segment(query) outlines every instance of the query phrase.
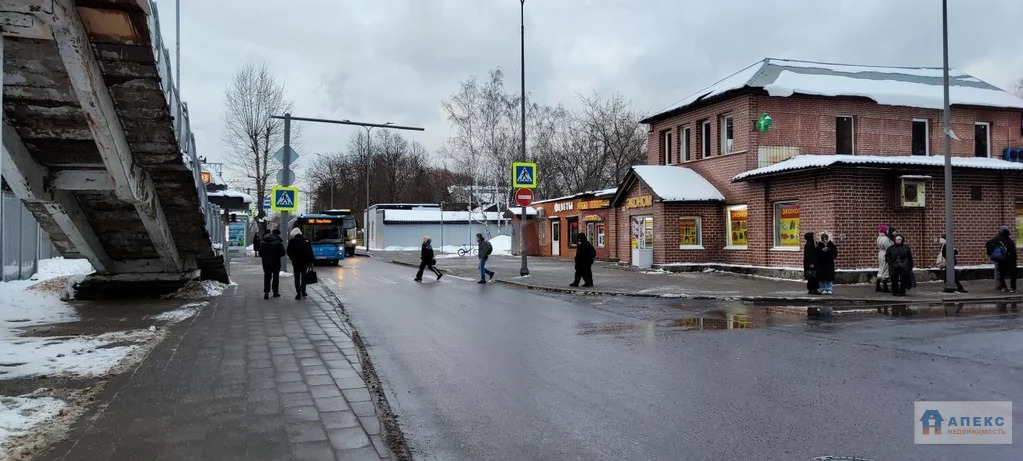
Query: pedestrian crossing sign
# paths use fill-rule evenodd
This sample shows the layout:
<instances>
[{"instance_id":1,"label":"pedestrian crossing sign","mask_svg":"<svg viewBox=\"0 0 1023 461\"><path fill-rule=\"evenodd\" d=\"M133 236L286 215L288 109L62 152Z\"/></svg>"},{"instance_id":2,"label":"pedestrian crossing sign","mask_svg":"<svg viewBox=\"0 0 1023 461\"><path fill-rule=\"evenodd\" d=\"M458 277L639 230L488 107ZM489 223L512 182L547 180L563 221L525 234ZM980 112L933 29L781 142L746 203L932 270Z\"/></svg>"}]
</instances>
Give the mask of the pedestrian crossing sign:
<instances>
[{"instance_id":1,"label":"pedestrian crossing sign","mask_svg":"<svg viewBox=\"0 0 1023 461\"><path fill-rule=\"evenodd\" d=\"M271 209L274 211L293 212L298 210L298 196L299 192L297 187L279 186L274 186L272 189Z\"/></svg>"},{"instance_id":2,"label":"pedestrian crossing sign","mask_svg":"<svg viewBox=\"0 0 1023 461\"><path fill-rule=\"evenodd\" d=\"M538 183L537 170L537 164L530 162L514 162L512 166L512 188L523 188L532 189L536 188Z\"/></svg>"}]
</instances>

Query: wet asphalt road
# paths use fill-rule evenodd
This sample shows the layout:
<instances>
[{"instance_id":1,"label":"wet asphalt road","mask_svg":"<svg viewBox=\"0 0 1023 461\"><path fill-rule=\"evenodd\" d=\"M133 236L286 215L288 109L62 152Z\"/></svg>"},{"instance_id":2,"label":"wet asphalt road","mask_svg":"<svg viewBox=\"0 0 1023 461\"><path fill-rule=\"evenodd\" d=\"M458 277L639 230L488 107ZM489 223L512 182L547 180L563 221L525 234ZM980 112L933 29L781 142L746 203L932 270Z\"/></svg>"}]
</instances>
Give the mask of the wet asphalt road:
<instances>
[{"instance_id":1,"label":"wet asphalt road","mask_svg":"<svg viewBox=\"0 0 1023 461\"><path fill-rule=\"evenodd\" d=\"M1023 402L1015 402L1015 445L919 446L913 444L913 402L917 400L1012 400L1023 395L1023 324L1015 314L952 318L881 318L821 322L790 315L772 315L740 306L697 305L658 299L570 297L450 278L418 284L412 281L414 270L371 259L357 258L346 260L343 268L321 268L321 280L339 294L364 340L416 459L808 459L819 456L856 456L878 459L1023 459ZM727 322L744 321L759 328L708 331ZM701 311L711 311L703 320L706 331L687 330ZM740 315L734 318L715 311L718 307Z\"/></svg>"}]
</instances>

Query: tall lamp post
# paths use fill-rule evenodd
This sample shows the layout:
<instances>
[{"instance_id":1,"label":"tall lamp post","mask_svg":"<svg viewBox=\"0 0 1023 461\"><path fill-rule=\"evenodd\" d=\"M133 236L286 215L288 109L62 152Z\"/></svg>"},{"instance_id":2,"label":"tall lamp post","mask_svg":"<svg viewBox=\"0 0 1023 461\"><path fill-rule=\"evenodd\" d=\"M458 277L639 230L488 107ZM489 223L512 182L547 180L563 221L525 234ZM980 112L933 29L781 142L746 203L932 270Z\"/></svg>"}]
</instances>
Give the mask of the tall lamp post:
<instances>
[{"instance_id":1,"label":"tall lamp post","mask_svg":"<svg viewBox=\"0 0 1023 461\"><path fill-rule=\"evenodd\" d=\"M365 190L365 199L366 203L365 208L365 222L363 223L364 233L364 243L366 254L369 254L368 236L365 234L368 228L370 199L370 174L371 152L371 130L378 126L383 127L392 126L394 122L387 122L382 125L375 126L373 125L362 125L366 130L367 135L365 169L365 181L366 185Z\"/></svg>"},{"instance_id":2,"label":"tall lamp post","mask_svg":"<svg viewBox=\"0 0 1023 461\"><path fill-rule=\"evenodd\" d=\"M524 39L524 0L520 0L520 29L521 27L520 48L521 82L521 136L520 157L523 162L527 161L526 154L526 101L525 82ZM522 206L521 210L519 243L521 247L521 261L520 276L530 275L527 262L526 221L528 217L526 206Z\"/></svg>"},{"instance_id":3,"label":"tall lamp post","mask_svg":"<svg viewBox=\"0 0 1023 461\"><path fill-rule=\"evenodd\" d=\"M951 153L951 140L952 132L950 124L949 73L947 15L947 0L942 0L943 63L943 76L944 110L943 118L945 149L944 176L945 202L945 211L946 217L945 228L946 240L945 257L946 263L945 292L953 292L957 290L955 270L955 243L954 234L953 201Z\"/></svg>"}]
</instances>

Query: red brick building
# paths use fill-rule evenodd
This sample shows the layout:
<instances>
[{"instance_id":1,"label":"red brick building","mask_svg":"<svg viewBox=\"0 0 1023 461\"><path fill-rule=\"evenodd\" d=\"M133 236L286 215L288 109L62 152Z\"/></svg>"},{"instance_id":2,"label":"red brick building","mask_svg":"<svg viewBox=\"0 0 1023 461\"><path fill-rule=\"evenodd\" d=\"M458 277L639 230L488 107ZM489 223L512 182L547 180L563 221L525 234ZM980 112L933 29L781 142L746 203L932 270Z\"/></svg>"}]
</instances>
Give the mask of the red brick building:
<instances>
[{"instance_id":1,"label":"red brick building","mask_svg":"<svg viewBox=\"0 0 1023 461\"><path fill-rule=\"evenodd\" d=\"M534 202L533 207L537 213L533 224L537 245L533 254L539 256L553 256L570 259L574 258L577 246L577 234L585 234L596 250L598 259L618 259L615 235L615 211L611 206L611 200L617 189L609 189L580 193L574 195Z\"/></svg>"},{"instance_id":2,"label":"red brick building","mask_svg":"<svg viewBox=\"0 0 1023 461\"><path fill-rule=\"evenodd\" d=\"M682 101L679 106L642 121L649 125L649 166L636 169L620 187L612 201L617 208L617 250L620 260L632 263L638 233L642 235L639 244L650 247L652 264L707 263L783 267L801 267L801 245L804 232L830 232L839 247L839 269L871 268L877 265L875 245L878 224L895 225L911 244L919 267L932 266L939 249L936 239L944 230L943 152L944 148L942 69L925 68L881 68L765 59ZM952 141L955 218L960 264L988 264L983 243L1003 225L1013 226L1018 240L1023 220L1023 163L1004 160L1022 157L1023 100L955 69L950 71L951 129L958 139ZM666 168L691 171L682 175L691 178L667 187L648 184L643 178ZM721 201L709 200L705 182L721 194ZM705 192L693 194L696 200L684 200L694 190Z\"/></svg>"}]
</instances>

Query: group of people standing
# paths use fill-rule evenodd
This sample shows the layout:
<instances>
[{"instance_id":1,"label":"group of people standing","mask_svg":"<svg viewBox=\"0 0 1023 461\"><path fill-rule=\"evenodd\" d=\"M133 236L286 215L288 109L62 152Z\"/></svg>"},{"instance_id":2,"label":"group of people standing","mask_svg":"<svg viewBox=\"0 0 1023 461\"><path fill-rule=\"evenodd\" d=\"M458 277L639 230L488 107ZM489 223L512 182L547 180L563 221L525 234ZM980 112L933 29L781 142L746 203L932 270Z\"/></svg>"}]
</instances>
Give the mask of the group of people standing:
<instances>
[{"instance_id":1,"label":"group of people standing","mask_svg":"<svg viewBox=\"0 0 1023 461\"><path fill-rule=\"evenodd\" d=\"M803 260L804 277L807 282L808 295L832 295L836 269L837 247L827 233L822 233L818 242L813 232L809 232L804 235L806 241Z\"/></svg>"},{"instance_id":2,"label":"group of people standing","mask_svg":"<svg viewBox=\"0 0 1023 461\"><path fill-rule=\"evenodd\" d=\"M264 276L264 299L270 299L272 293L273 298L280 297L279 286L279 280L283 256L288 256L292 263L294 270L294 279L296 291L296 301L307 297L306 286L309 278L308 274L312 267L314 256L312 247L302 234L301 230L296 227L290 231L287 247L284 243L279 229L274 229L261 238L254 239L253 247L257 256L261 258Z\"/></svg>"},{"instance_id":3,"label":"group of people standing","mask_svg":"<svg viewBox=\"0 0 1023 461\"><path fill-rule=\"evenodd\" d=\"M896 228L881 223L878 228L878 236L876 240L879 268L875 283L875 290L879 292L889 292L896 296L905 296L908 289L916 286L915 276L913 275L914 261L911 248L902 234L897 233Z\"/></svg>"}]
</instances>

